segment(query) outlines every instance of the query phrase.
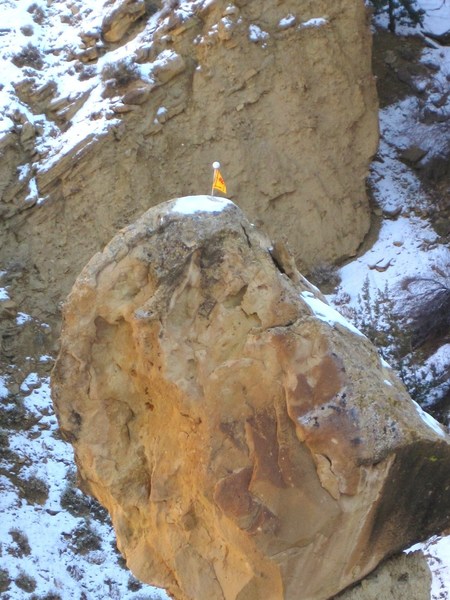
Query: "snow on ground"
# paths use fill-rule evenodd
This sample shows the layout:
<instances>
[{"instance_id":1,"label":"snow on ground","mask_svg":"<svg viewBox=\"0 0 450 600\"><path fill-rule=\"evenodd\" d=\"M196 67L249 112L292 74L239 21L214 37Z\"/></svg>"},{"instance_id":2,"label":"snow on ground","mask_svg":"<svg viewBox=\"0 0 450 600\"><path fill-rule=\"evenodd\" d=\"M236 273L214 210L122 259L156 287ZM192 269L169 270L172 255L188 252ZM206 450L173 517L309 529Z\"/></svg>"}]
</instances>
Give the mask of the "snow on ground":
<instances>
[{"instance_id":1,"label":"snow on ground","mask_svg":"<svg viewBox=\"0 0 450 600\"><path fill-rule=\"evenodd\" d=\"M0 400L7 397L8 395L8 390L6 384L6 379L5 377L0 375Z\"/></svg>"},{"instance_id":2,"label":"snow on ground","mask_svg":"<svg viewBox=\"0 0 450 600\"><path fill-rule=\"evenodd\" d=\"M300 24L300 28L312 28L310 27L316 28L324 26L324 25L328 24L328 19L324 17L316 17L318 18L313 18Z\"/></svg>"},{"instance_id":3,"label":"snow on ground","mask_svg":"<svg viewBox=\"0 0 450 600\"><path fill-rule=\"evenodd\" d=\"M438 243L437 236L430 226L423 219L413 216L400 216L393 220L387 219L383 221L379 234L378 239L370 249L364 254L340 269L341 282L340 289L349 295L353 305L357 304L358 296L361 292L365 279L368 278L372 291L383 290L386 285L395 293L399 293L399 288L402 280L407 276L420 275L433 275L433 266L450 264L450 252L448 248Z\"/></svg>"},{"instance_id":4,"label":"snow on ground","mask_svg":"<svg viewBox=\"0 0 450 600\"><path fill-rule=\"evenodd\" d=\"M425 12L424 20L422 29L426 32L430 32L436 35L441 35L449 31L450 31L450 0L418 0L417 3Z\"/></svg>"},{"instance_id":5,"label":"snow on ground","mask_svg":"<svg viewBox=\"0 0 450 600\"><path fill-rule=\"evenodd\" d=\"M420 31L425 34L431 34L434 36L440 36L450 31L450 0L415 0L412 4L414 8L420 8L425 12L422 26L417 28L404 24L397 24L396 29L397 33L403 35L416 34ZM386 12L374 18L377 24L387 28L388 21L387 13Z\"/></svg>"},{"instance_id":6,"label":"snow on ground","mask_svg":"<svg viewBox=\"0 0 450 600\"><path fill-rule=\"evenodd\" d=\"M426 542L421 544L416 544L406 551L409 553L414 551L421 550L426 557L432 573L432 583L431 596L432 600L447 600L450 596L449 588L450 584L450 536L444 537L438 536L434 536Z\"/></svg>"}]
</instances>

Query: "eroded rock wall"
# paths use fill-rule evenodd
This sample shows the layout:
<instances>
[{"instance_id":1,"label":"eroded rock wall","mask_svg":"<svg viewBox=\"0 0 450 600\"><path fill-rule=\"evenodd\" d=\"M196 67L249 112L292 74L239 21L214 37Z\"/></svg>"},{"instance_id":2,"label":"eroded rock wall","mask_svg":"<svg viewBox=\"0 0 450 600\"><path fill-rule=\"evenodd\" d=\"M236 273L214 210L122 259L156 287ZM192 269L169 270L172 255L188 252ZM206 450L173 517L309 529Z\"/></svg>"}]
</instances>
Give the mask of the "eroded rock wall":
<instances>
[{"instance_id":1,"label":"eroded rock wall","mask_svg":"<svg viewBox=\"0 0 450 600\"><path fill-rule=\"evenodd\" d=\"M383 558L448 526L450 443L442 428L409 399L399 379L379 357L369 341L332 310L296 269L290 254L258 233L234 204L209 197L189 197L156 206L114 238L102 253L95 255L78 278L65 307L61 351L53 377L53 394L63 434L73 443L82 483L109 509L126 563L141 580L161 585L177 599L248 600L298 600L325 600L372 571Z\"/></svg>"},{"instance_id":2,"label":"eroded rock wall","mask_svg":"<svg viewBox=\"0 0 450 600\"><path fill-rule=\"evenodd\" d=\"M20 154L10 148L2 182L2 259L6 265L15 259L32 270L47 293L40 301L43 310L57 312L58 303L69 289L81 266L122 227L151 205L169 197L208 192L211 185L211 160L220 160L231 197L246 210L253 221L275 238L286 236L299 262L308 266L353 254L368 230L369 216L364 180L377 143L377 101L370 63L371 40L363 2L341 0L232 2L217 0L210 2L192 2L190 11L165 10L155 15L146 14L145 2L117 2L110 6L98 30L83 30L83 20L76 21L82 46L67 53L67 69L90 82L87 90L75 91L66 98L57 81L45 81L45 71L37 71L15 86L20 100L30 113L47 115L46 127L31 124L28 111L11 114L13 132L24 148ZM128 59L129 79L115 65ZM114 52L123 44L122 60ZM104 65L109 55L114 66ZM100 100L90 109L92 98ZM45 139L47 129L53 137Z\"/></svg>"}]
</instances>

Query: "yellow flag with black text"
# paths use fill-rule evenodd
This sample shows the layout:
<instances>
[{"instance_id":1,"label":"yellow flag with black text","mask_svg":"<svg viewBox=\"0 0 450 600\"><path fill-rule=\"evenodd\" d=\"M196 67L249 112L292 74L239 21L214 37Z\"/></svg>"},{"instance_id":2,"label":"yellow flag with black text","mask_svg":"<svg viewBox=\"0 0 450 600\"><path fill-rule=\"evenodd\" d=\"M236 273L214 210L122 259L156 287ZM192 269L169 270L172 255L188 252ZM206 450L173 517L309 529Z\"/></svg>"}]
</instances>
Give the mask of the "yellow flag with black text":
<instances>
[{"instance_id":1,"label":"yellow flag with black text","mask_svg":"<svg viewBox=\"0 0 450 600\"><path fill-rule=\"evenodd\" d=\"M220 169L215 169L214 172L214 176L213 183L212 187L213 191L216 190L226 195L227 191L227 190L225 182L219 170Z\"/></svg>"}]
</instances>

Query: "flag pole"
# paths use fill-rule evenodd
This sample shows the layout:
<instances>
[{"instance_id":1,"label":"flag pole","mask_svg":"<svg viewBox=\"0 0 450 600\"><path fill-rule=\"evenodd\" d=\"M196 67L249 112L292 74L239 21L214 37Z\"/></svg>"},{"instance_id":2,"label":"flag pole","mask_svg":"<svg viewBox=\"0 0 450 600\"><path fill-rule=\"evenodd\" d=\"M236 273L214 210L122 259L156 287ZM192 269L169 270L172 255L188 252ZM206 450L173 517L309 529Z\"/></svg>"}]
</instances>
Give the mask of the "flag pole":
<instances>
[{"instance_id":1,"label":"flag pole","mask_svg":"<svg viewBox=\"0 0 450 600\"><path fill-rule=\"evenodd\" d=\"M214 161L216 162L213 162L212 166L214 170L212 187L211 191L211 195L214 196L214 183L216 179L216 174L218 169L220 169L220 164L218 161Z\"/></svg>"}]
</instances>

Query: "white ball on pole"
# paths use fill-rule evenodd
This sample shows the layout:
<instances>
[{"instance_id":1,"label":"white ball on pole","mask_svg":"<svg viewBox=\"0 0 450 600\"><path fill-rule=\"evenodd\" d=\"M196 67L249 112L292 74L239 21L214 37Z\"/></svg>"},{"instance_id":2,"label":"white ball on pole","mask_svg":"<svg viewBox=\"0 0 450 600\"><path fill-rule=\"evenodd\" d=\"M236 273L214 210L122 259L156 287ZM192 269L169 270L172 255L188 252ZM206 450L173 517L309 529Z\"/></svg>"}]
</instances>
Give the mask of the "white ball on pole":
<instances>
[{"instance_id":1,"label":"white ball on pole","mask_svg":"<svg viewBox=\"0 0 450 600\"><path fill-rule=\"evenodd\" d=\"M213 169L219 169L220 167L220 163L218 161L214 161L212 165Z\"/></svg>"}]
</instances>

